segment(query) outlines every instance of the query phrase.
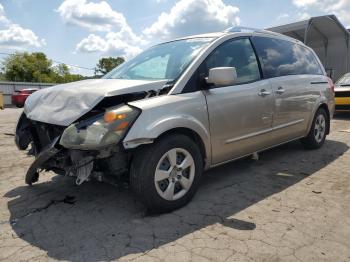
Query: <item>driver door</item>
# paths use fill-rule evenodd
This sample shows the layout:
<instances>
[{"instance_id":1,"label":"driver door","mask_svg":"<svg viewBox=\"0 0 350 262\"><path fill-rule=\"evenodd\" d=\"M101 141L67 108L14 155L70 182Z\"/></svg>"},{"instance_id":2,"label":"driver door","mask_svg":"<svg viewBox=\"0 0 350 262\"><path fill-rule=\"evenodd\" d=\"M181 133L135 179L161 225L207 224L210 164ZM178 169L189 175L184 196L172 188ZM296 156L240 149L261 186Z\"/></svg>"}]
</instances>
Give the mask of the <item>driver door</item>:
<instances>
[{"instance_id":1,"label":"driver door","mask_svg":"<svg viewBox=\"0 0 350 262\"><path fill-rule=\"evenodd\" d=\"M258 62L250 42L249 38L238 38L229 40L218 47L209 55L200 68L200 73L207 76L209 69L217 67L235 67L237 74L237 78L234 85L226 86L213 86L204 91L208 108L212 146L212 163L216 164L240 157L266 147L270 145L271 141L270 133L272 128L274 97L272 91L270 81L261 79Z\"/></svg>"}]
</instances>

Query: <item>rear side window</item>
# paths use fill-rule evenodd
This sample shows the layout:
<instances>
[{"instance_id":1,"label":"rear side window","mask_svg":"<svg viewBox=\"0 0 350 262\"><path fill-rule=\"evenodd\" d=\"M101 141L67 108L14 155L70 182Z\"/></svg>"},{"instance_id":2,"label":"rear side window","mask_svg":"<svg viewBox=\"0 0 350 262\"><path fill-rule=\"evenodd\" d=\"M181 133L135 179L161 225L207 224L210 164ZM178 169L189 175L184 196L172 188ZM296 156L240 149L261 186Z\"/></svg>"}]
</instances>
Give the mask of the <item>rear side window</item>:
<instances>
[{"instance_id":1,"label":"rear side window","mask_svg":"<svg viewBox=\"0 0 350 262\"><path fill-rule=\"evenodd\" d=\"M241 84L258 80L260 79L260 75L258 63L253 49L249 39L245 38L243 39L238 39L230 40L224 43L214 50L207 58L201 66L202 67L201 71L206 70L205 74L208 75L209 69L217 67L235 67L237 74L237 79L236 83Z\"/></svg>"},{"instance_id":2,"label":"rear side window","mask_svg":"<svg viewBox=\"0 0 350 262\"><path fill-rule=\"evenodd\" d=\"M314 54L307 48L301 45L287 41L278 39L263 37L253 37L252 40L262 65L264 76L265 78L269 78L281 76L305 74L316 75L323 75L323 72Z\"/></svg>"}]
</instances>

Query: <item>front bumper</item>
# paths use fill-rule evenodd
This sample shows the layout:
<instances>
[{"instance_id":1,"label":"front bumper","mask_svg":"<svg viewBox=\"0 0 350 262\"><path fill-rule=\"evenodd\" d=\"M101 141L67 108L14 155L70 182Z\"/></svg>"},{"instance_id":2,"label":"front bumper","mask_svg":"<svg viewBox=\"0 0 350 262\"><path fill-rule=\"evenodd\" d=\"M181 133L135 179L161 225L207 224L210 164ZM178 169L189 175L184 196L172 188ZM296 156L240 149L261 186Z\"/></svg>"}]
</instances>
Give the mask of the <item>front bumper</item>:
<instances>
[{"instance_id":1,"label":"front bumper","mask_svg":"<svg viewBox=\"0 0 350 262\"><path fill-rule=\"evenodd\" d=\"M32 185L32 183L34 183L38 181L39 173L39 171L45 163L59 153L62 150L55 147L58 141L59 141L59 137L57 137L48 147L38 154L35 160L31 165L26 174L25 181L28 185Z\"/></svg>"},{"instance_id":2,"label":"front bumper","mask_svg":"<svg viewBox=\"0 0 350 262\"><path fill-rule=\"evenodd\" d=\"M350 91L336 91L335 94L335 109L339 111L346 110L350 110Z\"/></svg>"},{"instance_id":3,"label":"front bumper","mask_svg":"<svg viewBox=\"0 0 350 262\"><path fill-rule=\"evenodd\" d=\"M350 97L336 97L335 100L335 109L338 110L350 110Z\"/></svg>"},{"instance_id":4,"label":"front bumper","mask_svg":"<svg viewBox=\"0 0 350 262\"><path fill-rule=\"evenodd\" d=\"M61 175L72 176L76 177L76 182L79 186L83 182L88 180L92 177L105 181L111 180L103 178L106 176L119 176L128 170L128 163L129 155L120 146L116 145L94 150L77 150L65 148L58 143L65 127L57 126L49 124L32 121L22 114L18 122L16 129L15 140L17 147L21 150L27 150L31 144L30 154L35 156L35 160L27 171L25 182L30 185L38 181L39 172L44 171L52 171Z\"/></svg>"}]
</instances>

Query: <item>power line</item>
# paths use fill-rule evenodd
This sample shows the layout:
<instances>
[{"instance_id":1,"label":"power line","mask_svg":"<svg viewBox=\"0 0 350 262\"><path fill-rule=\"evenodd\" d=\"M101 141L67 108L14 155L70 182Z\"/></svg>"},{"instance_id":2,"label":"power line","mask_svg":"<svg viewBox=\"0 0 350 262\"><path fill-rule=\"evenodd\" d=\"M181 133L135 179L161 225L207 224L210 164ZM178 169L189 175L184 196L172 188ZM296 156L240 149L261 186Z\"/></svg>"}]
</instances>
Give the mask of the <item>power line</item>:
<instances>
[{"instance_id":1,"label":"power line","mask_svg":"<svg viewBox=\"0 0 350 262\"><path fill-rule=\"evenodd\" d=\"M92 68L89 68L80 66L74 65L69 64L55 60L50 59L54 62L60 64L64 64L71 67L82 69L94 71L96 69ZM0 55L13 55L15 54L11 53L0 52Z\"/></svg>"},{"instance_id":2,"label":"power line","mask_svg":"<svg viewBox=\"0 0 350 262\"><path fill-rule=\"evenodd\" d=\"M80 66L74 65L69 64L55 60L52 60L52 61L57 63L59 64L63 64L68 65L68 66L77 68L82 69L94 71L96 69L92 68L89 68Z\"/></svg>"}]
</instances>

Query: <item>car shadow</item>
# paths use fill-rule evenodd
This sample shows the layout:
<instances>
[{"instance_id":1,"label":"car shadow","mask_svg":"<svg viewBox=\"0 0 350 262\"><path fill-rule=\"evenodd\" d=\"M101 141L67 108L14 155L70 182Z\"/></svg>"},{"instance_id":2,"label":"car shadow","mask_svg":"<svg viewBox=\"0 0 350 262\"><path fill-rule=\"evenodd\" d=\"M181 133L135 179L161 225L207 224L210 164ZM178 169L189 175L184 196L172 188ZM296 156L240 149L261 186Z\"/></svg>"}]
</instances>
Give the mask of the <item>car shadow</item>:
<instances>
[{"instance_id":1,"label":"car shadow","mask_svg":"<svg viewBox=\"0 0 350 262\"><path fill-rule=\"evenodd\" d=\"M133 196L129 189L125 187L116 188L107 184L91 181L77 187L72 179L58 176L53 177L52 181L40 183L32 187L20 186L6 193L4 197L11 198L7 205L10 212L10 222L14 231L20 238L37 247L47 252L48 256L54 259L74 261L107 261L117 259L130 254L135 254L148 251L152 249L177 240L186 235L210 225L218 223L236 230L254 230L256 226L254 220L244 221L233 217L239 212L274 194L278 193L299 182L328 165L349 149L347 145L337 141L327 140L323 148L319 150L309 151L303 150L299 142L290 143L262 153L259 160L243 159L213 169L205 173L199 191L191 202L186 206L171 213L160 215L149 215L144 208Z\"/></svg>"}]
</instances>

